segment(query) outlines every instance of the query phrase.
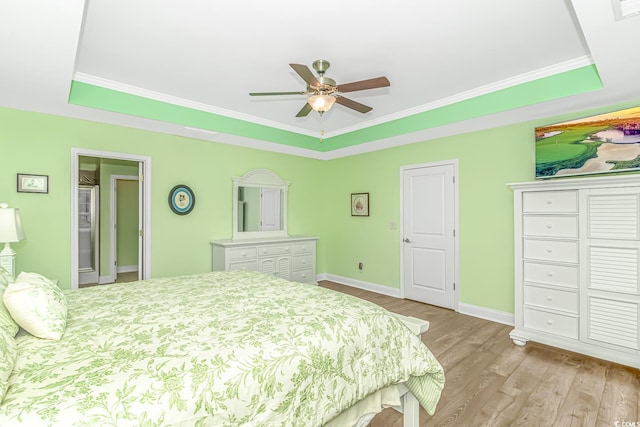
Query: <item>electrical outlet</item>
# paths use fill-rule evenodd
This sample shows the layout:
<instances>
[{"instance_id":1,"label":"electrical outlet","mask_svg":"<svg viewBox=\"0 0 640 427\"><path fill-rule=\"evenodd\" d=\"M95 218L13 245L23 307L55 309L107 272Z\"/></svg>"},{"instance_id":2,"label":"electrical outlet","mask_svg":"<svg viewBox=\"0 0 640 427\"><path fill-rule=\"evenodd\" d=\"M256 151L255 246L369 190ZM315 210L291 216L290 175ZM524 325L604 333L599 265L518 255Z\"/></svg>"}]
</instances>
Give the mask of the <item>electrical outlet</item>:
<instances>
[{"instance_id":1,"label":"electrical outlet","mask_svg":"<svg viewBox=\"0 0 640 427\"><path fill-rule=\"evenodd\" d=\"M359 261L358 268L361 272L363 269L363 263L361 262L360 263Z\"/></svg>"}]
</instances>

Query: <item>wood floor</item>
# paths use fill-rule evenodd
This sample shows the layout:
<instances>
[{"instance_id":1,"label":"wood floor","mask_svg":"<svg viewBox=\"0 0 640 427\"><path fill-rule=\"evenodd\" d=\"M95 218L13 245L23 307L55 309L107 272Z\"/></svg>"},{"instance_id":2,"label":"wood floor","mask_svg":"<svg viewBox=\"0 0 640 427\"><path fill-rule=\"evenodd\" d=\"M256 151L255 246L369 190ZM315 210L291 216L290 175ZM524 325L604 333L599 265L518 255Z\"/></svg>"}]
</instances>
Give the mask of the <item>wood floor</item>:
<instances>
[{"instance_id":1,"label":"wood floor","mask_svg":"<svg viewBox=\"0 0 640 427\"><path fill-rule=\"evenodd\" d=\"M512 327L457 313L453 311L408 300L394 298L330 282L322 281L320 286L351 294L378 304L391 311L428 320L431 328L423 335L423 340L445 369L446 383L434 416L429 416L421 407L420 426L608 426L640 427L640 370L533 343L520 347L513 344L508 335ZM402 416L392 409L386 409L372 420L370 427L402 427Z\"/></svg>"}]
</instances>

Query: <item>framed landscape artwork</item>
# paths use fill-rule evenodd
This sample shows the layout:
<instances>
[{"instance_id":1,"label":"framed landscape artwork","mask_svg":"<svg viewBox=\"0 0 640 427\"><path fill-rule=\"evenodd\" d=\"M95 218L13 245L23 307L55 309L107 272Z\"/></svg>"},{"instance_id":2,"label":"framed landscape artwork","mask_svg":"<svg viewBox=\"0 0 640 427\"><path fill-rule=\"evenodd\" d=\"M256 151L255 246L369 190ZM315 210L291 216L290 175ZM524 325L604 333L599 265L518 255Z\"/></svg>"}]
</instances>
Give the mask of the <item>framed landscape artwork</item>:
<instances>
[{"instance_id":1,"label":"framed landscape artwork","mask_svg":"<svg viewBox=\"0 0 640 427\"><path fill-rule=\"evenodd\" d=\"M536 150L536 178L549 178L565 176L640 170L640 106L569 121L539 127L535 128Z\"/></svg>"}]
</instances>

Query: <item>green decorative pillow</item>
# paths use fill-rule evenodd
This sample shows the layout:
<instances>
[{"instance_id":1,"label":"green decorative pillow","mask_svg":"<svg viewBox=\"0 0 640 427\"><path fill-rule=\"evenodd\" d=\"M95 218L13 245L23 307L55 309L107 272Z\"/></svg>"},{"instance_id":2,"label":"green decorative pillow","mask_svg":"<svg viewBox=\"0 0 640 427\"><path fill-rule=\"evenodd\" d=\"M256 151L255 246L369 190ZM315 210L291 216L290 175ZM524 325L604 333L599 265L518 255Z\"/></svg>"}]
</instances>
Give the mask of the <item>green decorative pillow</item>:
<instances>
[{"instance_id":1,"label":"green decorative pillow","mask_svg":"<svg viewBox=\"0 0 640 427\"><path fill-rule=\"evenodd\" d=\"M3 302L3 298L4 292L9 283L13 282L13 278L4 268L0 267L0 328L5 329L13 338L18 333L19 327L12 317L8 310L6 308Z\"/></svg>"},{"instance_id":2,"label":"green decorative pillow","mask_svg":"<svg viewBox=\"0 0 640 427\"><path fill-rule=\"evenodd\" d=\"M0 402L2 402L8 387L8 380L12 372L15 362L17 354L17 349L14 337L9 335L5 329L0 328Z\"/></svg>"},{"instance_id":3,"label":"green decorative pillow","mask_svg":"<svg viewBox=\"0 0 640 427\"><path fill-rule=\"evenodd\" d=\"M17 324L34 336L45 339L59 340L62 336L66 327L67 305L66 298L55 282L35 273L21 273L14 283L10 284L5 291L3 299L6 307Z\"/></svg>"}]
</instances>

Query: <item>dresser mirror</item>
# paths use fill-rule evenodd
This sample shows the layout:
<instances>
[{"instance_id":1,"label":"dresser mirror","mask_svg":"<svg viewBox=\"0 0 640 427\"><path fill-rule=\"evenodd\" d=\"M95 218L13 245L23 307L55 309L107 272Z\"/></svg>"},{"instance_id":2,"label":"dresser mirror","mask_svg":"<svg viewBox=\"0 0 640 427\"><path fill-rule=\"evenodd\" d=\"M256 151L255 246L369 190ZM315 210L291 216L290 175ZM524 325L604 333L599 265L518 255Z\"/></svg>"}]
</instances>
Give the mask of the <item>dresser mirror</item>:
<instances>
[{"instance_id":1,"label":"dresser mirror","mask_svg":"<svg viewBox=\"0 0 640 427\"><path fill-rule=\"evenodd\" d=\"M233 239L240 239L268 237L287 237L287 197L289 183L281 180L279 176L267 169L255 169L242 176L233 178Z\"/></svg>"}]
</instances>

